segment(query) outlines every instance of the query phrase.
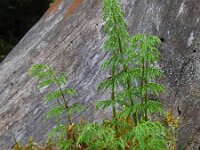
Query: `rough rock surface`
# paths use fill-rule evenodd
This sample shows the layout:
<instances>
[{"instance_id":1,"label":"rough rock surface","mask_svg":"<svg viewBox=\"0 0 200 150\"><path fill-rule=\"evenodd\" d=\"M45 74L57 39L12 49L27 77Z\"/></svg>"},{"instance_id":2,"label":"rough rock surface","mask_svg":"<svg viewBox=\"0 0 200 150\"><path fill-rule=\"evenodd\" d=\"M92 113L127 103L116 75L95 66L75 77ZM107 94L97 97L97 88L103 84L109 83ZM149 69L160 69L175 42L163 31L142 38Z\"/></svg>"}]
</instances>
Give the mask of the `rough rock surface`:
<instances>
[{"instance_id":1,"label":"rough rock surface","mask_svg":"<svg viewBox=\"0 0 200 150\"><path fill-rule=\"evenodd\" d=\"M102 45L105 39L105 35L102 31L104 23L101 18L102 5L102 0L56 0L55 4L52 6L38 22L25 36L0 65L0 150L9 149L14 145L14 137L22 142L26 142L28 137L32 137L35 141L40 142L45 138L46 134L53 126L53 120L47 121L44 114L50 105L45 104L43 100L43 90L38 92L36 86L38 81L31 79L27 73L31 65L37 63L44 63L55 67L59 71L64 71L69 77L69 81L67 86L74 87L77 91L79 95L71 100L87 104L88 108L82 115L89 120L96 120L99 116L95 109L90 103L90 101L96 101L107 94L96 91L96 86L101 79L105 77L105 72L99 69L99 66L107 54L101 50ZM165 77L162 81L167 87L167 93L161 96L166 108L172 108L175 115L181 112L182 118L182 122L178 134L178 150L189 149L199 150L200 146L200 47L200 0L120 0L125 11L129 31L131 35L138 32L145 32L157 35L163 40L163 44L161 48L162 58L159 66L165 71Z\"/></svg>"}]
</instances>

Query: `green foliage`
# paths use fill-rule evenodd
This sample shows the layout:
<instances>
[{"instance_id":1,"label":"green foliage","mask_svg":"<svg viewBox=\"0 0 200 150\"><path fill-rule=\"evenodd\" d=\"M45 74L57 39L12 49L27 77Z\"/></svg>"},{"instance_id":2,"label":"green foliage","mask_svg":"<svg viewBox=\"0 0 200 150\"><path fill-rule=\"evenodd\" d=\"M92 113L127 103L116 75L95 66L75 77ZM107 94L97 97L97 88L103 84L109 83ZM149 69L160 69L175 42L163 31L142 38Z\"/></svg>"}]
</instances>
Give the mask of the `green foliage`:
<instances>
[{"instance_id":1,"label":"green foliage","mask_svg":"<svg viewBox=\"0 0 200 150\"><path fill-rule=\"evenodd\" d=\"M161 43L158 37L146 34L136 34L130 38L126 29L126 25L123 17L123 13L121 9L117 0L104 0L103 9L103 19L107 22L104 29L107 34L107 39L104 45L104 49L110 52L110 57L102 63L102 67L107 69L111 69L111 76L101 82L98 88L101 90L103 89L107 90L111 89L111 98L107 100L102 100L98 102L96 106L97 108L108 109L111 107L113 108L113 124L112 128L114 129L116 135L119 135L119 129L122 129L119 125L119 119L123 118L127 121L131 119L135 128L134 135L135 141L137 131L143 130L148 131L156 129L159 129L157 124L150 120L150 116L155 113L164 114L161 103L158 101L153 101L148 98L150 94L158 97L161 92L165 89L163 85L155 82L155 78L156 79L162 76L162 72L157 65L160 55L158 48L159 44ZM155 138L151 141L147 141L143 143L138 143L140 148L138 149L145 149L149 146L155 145L159 146L156 140L160 139L160 144L167 143L166 136L166 131L164 135L162 135L162 132L157 132ZM121 110L117 116L116 105ZM164 144L164 146L160 146L162 149L167 148L167 144ZM166 128L159 123L159 127L163 127L160 129L165 129ZM123 125L128 126L126 121ZM145 137L144 135L137 138ZM166 137L162 139L162 136L165 136ZM145 147L141 147L142 144Z\"/></svg>"},{"instance_id":2,"label":"green foliage","mask_svg":"<svg viewBox=\"0 0 200 150\"><path fill-rule=\"evenodd\" d=\"M47 112L47 117L50 118L54 117L56 120L61 121L64 115L67 119L71 126L73 125L72 120L72 115L83 110L83 106L79 104L75 103L74 103L70 105L68 104L69 102L67 98L74 96L77 94L75 90L71 88L63 88L66 84L67 83L67 79L64 73L58 74L52 67L45 65L41 64L37 64L32 66L29 72L30 75L35 77L39 79L40 80L39 85L38 84L39 89L51 86L55 86L56 90L48 92L45 97L45 100L48 102L57 101L57 104ZM49 137L50 138L54 138L56 142L54 143L61 149L69 149L72 144L73 143L71 138L67 139L66 140L66 136L69 132L67 126L61 125L58 121L58 125L50 132Z\"/></svg>"},{"instance_id":3,"label":"green foliage","mask_svg":"<svg viewBox=\"0 0 200 150\"><path fill-rule=\"evenodd\" d=\"M158 37L146 34L135 34L131 39L126 29L126 24L123 18L123 12L120 7L118 0L103 0L103 17L106 22L105 28L104 29L107 34L107 39L104 45L104 49L110 53L110 57L102 63L102 68L110 70L110 76L101 82L98 88L101 90L107 90L111 92L110 98L98 101L95 107L105 116L106 116L102 110L104 110L112 108L112 118L110 119L106 117L101 123L95 123L85 122L81 119L80 123L73 124L71 117L72 115L83 110L82 104L74 103L69 105L67 98L76 95L76 91L71 88L62 88L66 85L67 79L63 73L59 74L51 67L40 64L32 66L29 74L40 79L39 89L51 86L57 86L55 90L48 93L45 98L47 102L51 102L57 100L57 105L50 109L46 116L51 117L55 117L61 120L61 116L65 115L70 124L64 124L58 123L49 134L49 138L53 140L53 145L62 150L86 150L102 150L106 149L111 150L168 150L166 149L174 150L174 135L175 125L177 128L177 122L170 113L166 117L166 121L169 126L164 126L159 120L159 118L151 119L152 115L163 116L165 113L162 105L159 101L159 94L164 91L165 87L161 84L156 82L155 80L162 76L162 72L158 65L160 54L158 48L159 44L161 43ZM149 99L149 95L153 95L158 99L156 100Z\"/></svg>"},{"instance_id":4,"label":"green foliage","mask_svg":"<svg viewBox=\"0 0 200 150\"><path fill-rule=\"evenodd\" d=\"M104 125L97 124L91 123L92 124L87 124L83 129L83 130L79 136L77 140L77 144L84 144L88 145L88 148L86 149L118 149L116 148L124 149L125 147L125 143L124 141L119 139L115 137L115 132L112 128L104 126ZM95 132L95 136L94 134Z\"/></svg>"},{"instance_id":5,"label":"green foliage","mask_svg":"<svg viewBox=\"0 0 200 150\"><path fill-rule=\"evenodd\" d=\"M111 89L111 101L115 101L116 93L116 87L119 83L115 75L120 71L119 68L123 60L123 54L122 56L123 50L127 47L129 40L129 35L126 29L126 24L123 17L124 15L122 9L121 9L118 1L116 0L104 0L103 3L103 18L106 22L104 29L104 30L107 34L107 39L104 45L104 49L110 52L110 58L107 59L102 65L103 69L104 68L110 69L111 75L108 79L105 79L99 87L99 89L103 89L101 88L107 89ZM113 115L113 119L116 115L116 106L112 104Z\"/></svg>"},{"instance_id":6,"label":"green foliage","mask_svg":"<svg viewBox=\"0 0 200 150\"><path fill-rule=\"evenodd\" d=\"M149 103L148 94L154 94L158 96L160 95L158 94L164 91L164 86L160 84L155 82L154 80L162 75L162 71L156 65L159 60L160 53L157 48L161 42L158 37L146 34L135 34L131 39L128 34L125 22L123 18L123 13L120 7L118 0L104 0L103 7L103 19L107 22L104 29L107 34L107 39L104 45L104 49L108 50L110 52L110 56L102 65L103 68L111 69L111 76L100 83L99 88L100 90L104 89L106 90L111 89L111 99L101 101L97 103L97 108L102 107L103 109L111 107L113 108L113 116L116 117L116 111L115 109L116 105L121 106L121 108L124 104L127 108L123 110L129 110L128 117L132 115L136 125L140 120L141 122L141 117L146 120L148 120L148 114L156 112L161 112L161 109L155 109L154 105L159 103L151 101Z\"/></svg>"},{"instance_id":7,"label":"green foliage","mask_svg":"<svg viewBox=\"0 0 200 150\"><path fill-rule=\"evenodd\" d=\"M154 150L167 150L167 145L168 143L166 138L167 136L167 131L165 127L159 123L148 121L147 122L143 122L138 124L135 129L134 131L134 135L137 145L135 149L138 150L147 150L145 149Z\"/></svg>"},{"instance_id":8,"label":"green foliage","mask_svg":"<svg viewBox=\"0 0 200 150\"><path fill-rule=\"evenodd\" d=\"M49 134L49 139L52 139L50 138L55 137L54 140L53 144L57 146L55 147L57 147L62 150L68 150L72 148L73 143L73 139L69 138L70 139L65 139L67 138L66 136L68 133L67 126L65 125L60 124L56 126L55 126Z\"/></svg>"},{"instance_id":9,"label":"green foliage","mask_svg":"<svg viewBox=\"0 0 200 150\"><path fill-rule=\"evenodd\" d=\"M116 55L121 56L117 54L119 54L119 50L121 49L125 49L128 43L129 39L129 35L126 29L126 24L123 17L125 15L120 7L119 2L116 0L104 0L103 3L103 18L106 22L106 24L104 28L104 31L108 34L107 39L104 45L104 49L110 51L112 54L111 59L119 59L120 61L120 57L116 57ZM114 64L110 66L112 67Z\"/></svg>"},{"instance_id":10,"label":"green foliage","mask_svg":"<svg viewBox=\"0 0 200 150\"><path fill-rule=\"evenodd\" d=\"M161 43L158 37L150 35L144 34L135 34L131 39L130 47L126 52L127 54L127 58L126 62L130 67L130 69L123 75L126 76L132 76L137 82L138 84L133 87L137 89L137 92L133 95L136 96L138 100L139 98L140 100L140 104L143 109L138 112L147 122L149 113L147 112L152 112L153 114L152 110L155 110L155 105L148 105L153 103L149 103L149 100L148 95L150 94L154 94L158 96L160 95L158 94L164 91L164 86L160 84L155 82L154 80L162 75L162 71L155 65L158 63L160 54L157 48L160 43ZM140 121L139 117L137 120ZM127 73L128 75L125 74Z\"/></svg>"},{"instance_id":11,"label":"green foliage","mask_svg":"<svg viewBox=\"0 0 200 150\"><path fill-rule=\"evenodd\" d=\"M69 122L72 123L71 117L72 113L77 111L82 108L81 107L81 106L78 107L74 104L70 106L69 106L67 98L67 96L70 97L76 95L76 91L74 89L70 88L63 88L65 89L61 88L66 85L67 81L67 79L64 73L58 74L52 67L45 65L41 64L37 64L32 66L29 73L30 73L30 75L40 79L39 88L39 89L53 85L58 87L57 88L57 89L53 91L48 92L46 95L45 99L49 102L56 100L57 100L57 106L56 106L48 112L48 117L52 117L54 116L58 117L65 112L66 112L68 119ZM74 111L73 109L74 107Z\"/></svg>"},{"instance_id":12,"label":"green foliage","mask_svg":"<svg viewBox=\"0 0 200 150\"><path fill-rule=\"evenodd\" d=\"M54 116L58 117L62 114L63 114L64 107L62 106L56 106L54 107L48 111L47 116L49 118L54 117Z\"/></svg>"}]
</instances>

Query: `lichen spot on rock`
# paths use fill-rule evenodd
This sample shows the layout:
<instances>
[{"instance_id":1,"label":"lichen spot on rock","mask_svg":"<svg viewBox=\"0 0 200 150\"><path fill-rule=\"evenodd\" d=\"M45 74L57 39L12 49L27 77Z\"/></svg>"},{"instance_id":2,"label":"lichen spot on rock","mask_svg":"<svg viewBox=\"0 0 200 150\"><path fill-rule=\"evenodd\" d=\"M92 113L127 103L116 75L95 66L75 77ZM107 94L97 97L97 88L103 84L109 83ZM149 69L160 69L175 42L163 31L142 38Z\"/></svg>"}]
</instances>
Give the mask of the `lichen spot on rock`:
<instances>
[{"instance_id":1,"label":"lichen spot on rock","mask_svg":"<svg viewBox=\"0 0 200 150\"><path fill-rule=\"evenodd\" d=\"M65 14L65 17L67 17L71 15L75 10L77 7L78 9L78 7L82 2L82 0L74 0L67 10Z\"/></svg>"},{"instance_id":2,"label":"lichen spot on rock","mask_svg":"<svg viewBox=\"0 0 200 150\"><path fill-rule=\"evenodd\" d=\"M180 7L178 11L177 17L175 18L178 18L182 13L183 15L184 11L185 7L186 7L184 2L183 2Z\"/></svg>"},{"instance_id":3,"label":"lichen spot on rock","mask_svg":"<svg viewBox=\"0 0 200 150\"><path fill-rule=\"evenodd\" d=\"M187 46L189 47L193 44L194 38L194 34L195 33L191 32L187 42Z\"/></svg>"}]
</instances>

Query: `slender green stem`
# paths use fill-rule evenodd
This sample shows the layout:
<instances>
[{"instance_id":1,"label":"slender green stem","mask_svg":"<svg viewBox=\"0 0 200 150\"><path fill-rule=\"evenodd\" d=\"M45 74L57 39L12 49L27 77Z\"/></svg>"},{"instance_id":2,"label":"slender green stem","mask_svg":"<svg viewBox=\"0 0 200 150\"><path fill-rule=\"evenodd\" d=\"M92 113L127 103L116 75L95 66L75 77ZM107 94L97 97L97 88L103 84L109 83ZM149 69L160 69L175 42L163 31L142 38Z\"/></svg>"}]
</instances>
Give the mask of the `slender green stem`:
<instances>
[{"instance_id":1,"label":"slender green stem","mask_svg":"<svg viewBox=\"0 0 200 150\"><path fill-rule=\"evenodd\" d=\"M145 98L143 94L144 86L144 82L145 78L144 80L145 68L145 62L143 57L142 62L142 70L141 83L141 105L144 106L144 100ZM144 117L143 110L141 113L141 117L143 118Z\"/></svg>"},{"instance_id":2,"label":"slender green stem","mask_svg":"<svg viewBox=\"0 0 200 150\"><path fill-rule=\"evenodd\" d=\"M147 121L148 120L147 109L148 93L148 90L146 89L145 91L144 104L145 105L144 110L145 121ZM145 71L146 75L145 80L145 85L147 85L148 81L148 63L146 60L145 67L146 68Z\"/></svg>"},{"instance_id":3,"label":"slender green stem","mask_svg":"<svg viewBox=\"0 0 200 150\"><path fill-rule=\"evenodd\" d=\"M115 26L115 31L117 34L117 39L119 47L119 52L122 56L123 55L123 51L122 44L119 33L116 26L117 26L116 18L115 17L113 13L113 18ZM133 105L134 107L134 102L131 95L130 91L131 87L131 80L129 77L126 79L127 89L129 92L128 97L132 107ZM126 64L123 64L123 68L124 72L128 72L128 68ZM134 113L133 116L134 123L137 125L136 113ZM127 118L128 118L131 116L129 115Z\"/></svg>"},{"instance_id":4,"label":"slender green stem","mask_svg":"<svg viewBox=\"0 0 200 150\"><path fill-rule=\"evenodd\" d=\"M58 87L60 92L61 92L62 99L66 110L67 111L68 119L69 122L72 126L72 122L70 114L68 112L69 107L65 98L63 91L57 78L55 74L53 75Z\"/></svg>"},{"instance_id":5,"label":"slender green stem","mask_svg":"<svg viewBox=\"0 0 200 150\"><path fill-rule=\"evenodd\" d=\"M115 66L113 66L112 69L111 73L112 85L111 98L112 101L115 101ZM113 118L117 117L116 116L116 110L115 106L112 106L113 110Z\"/></svg>"},{"instance_id":6,"label":"slender green stem","mask_svg":"<svg viewBox=\"0 0 200 150\"><path fill-rule=\"evenodd\" d=\"M112 84L111 99L113 101L115 101L115 64L112 68L111 76L112 80ZM115 105L112 106L113 112L113 117L114 123L116 134L117 137L119 132L118 128L116 114L116 109Z\"/></svg>"}]
</instances>

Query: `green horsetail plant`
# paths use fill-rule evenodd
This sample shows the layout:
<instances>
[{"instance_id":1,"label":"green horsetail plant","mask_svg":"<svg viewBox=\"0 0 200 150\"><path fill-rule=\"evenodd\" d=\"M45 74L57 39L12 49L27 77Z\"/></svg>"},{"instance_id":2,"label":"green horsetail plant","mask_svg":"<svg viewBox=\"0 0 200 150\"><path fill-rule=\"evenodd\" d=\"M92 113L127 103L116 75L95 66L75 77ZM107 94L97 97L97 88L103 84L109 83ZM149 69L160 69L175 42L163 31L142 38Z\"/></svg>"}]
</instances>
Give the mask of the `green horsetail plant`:
<instances>
[{"instance_id":1,"label":"green horsetail plant","mask_svg":"<svg viewBox=\"0 0 200 150\"><path fill-rule=\"evenodd\" d=\"M64 114L65 114L66 119L69 123L69 126L65 125L59 124L55 127L49 135L51 136L49 137L53 137L60 136L56 138L59 139L57 143L59 146L61 148L69 146L72 142L71 143L72 139L68 138L66 138L68 133L69 133L69 127L74 126L73 122L72 121L72 114L80 111L84 108L79 104L75 103L69 106L69 102L67 98L76 95L76 91L74 89L70 88L64 88L67 82L66 75L65 77L64 73L58 74L52 67L45 65L41 64L37 64L32 66L29 72L31 76L38 78L40 81L39 85L39 89L50 86L55 86L56 90L52 91L51 91L46 95L45 100L48 102L55 101L58 103L52 109L47 112L47 116L48 118L55 117L59 122L60 117Z\"/></svg>"},{"instance_id":2,"label":"green horsetail plant","mask_svg":"<svg viewBox=\"0 0 200 150\"><path fill-rule=\"evenodd\" d=\"M97 103L97 107L102 107L105 109L112 105L113 111L113 118L117 117L116 116L116 104L122 106L124 105L128 110L127 120L131 114L135 124L137 125L138 117L143 116L147 122L147 116L148 106L154 106L160 108L161 103L153 101L148 101L148 94L157 94L163 91L164 89L162 85L153 82L154 79L158 77L162 74L159 68L154 67L156 62L159 60L159 52L157 49L160 43L160 39L155 36L149 36L140 34L136 34L134 37L130 38L126 29L126 25L123 16L123 12L120 7L118 0L104 0L103 5L103 17L106 22L105 28L104 28L107 34L107 39L104 45L104 49L110 52L110 56L102 65L103 68L111 69L111 76L102 82L99 87L101 89L111 89L111 100L104 100ZM120 92L119 88L122 84L123 88ZM138 103L139 99L141 103ZM122 67L122 69L118 68Z\"/></svg>"},{"instance_id":3,"label":"green horsetail plant","mask_svg":"<svg viewBox=\"0 0 200 150\"><path fill-rule=\"evenodd\" d=\"M111 76L107 79L102 82L99 87L101 89L106 89L110 88L111 90L111 99L107 101L102 101L98 104L96 105L105 105L102 107L112 106L113 112L113 118L117 117L116 116L116 107L115 105L117 104L116 97L116 93L117 87L120 84L118 80L116 80L115 75L120 71L119 67L123 64L123 51L127 48L129 41L129 35L126 28L126 24L124 19L123 16L124 16L123 12L120 7L118 0L104 0L103 3L103 18L106 22L104 29L104 30L107 34L107 39L104 45L104 49L110 52L110 56L102 65L103 68L106 68L112 70L110 71ZM124 69L126 69L126 65L123 65ZM129 85L129 80L128 83Z\"/></svg>"},{"instance_id":4,"label":"green horsetail plant","mask_svg":"<svg viewBox=\"0 0 200 150\"><path fill-rule=\"evenodd\" d=\"M123 50L127 47L129 40L129 35L126 28L126 24L123 16L124 16L123 12L118 1L119 0L104 0L103 3L103 18L106 23L104 29L104 30L107 34L107 39L104 45L104 50L108 51L110 55L110 57L102 64L102 68L105 68L110 70L110 77L106 79L100 84L99 89L110 89L111 91L111 96L110 100L106 100L100 101L97 105L97 107L102 107L106 108L110 106L112 107L112 113L114 120L114 124L116 132L117 134L118 132L117 123L115 119L116 119L116 113L117 115L116 109L116 105L118 102L116 101L116 97L117 89L119 85L120 84L118 80L116 80L115 75L120 71L120 67L122 63L123 59Z\"/></svg>"},{"instance_id":5,"label":"green horsetail plant","mask_svg":"<svg viewBox=\"0 0 200 150\"><path fill-rule=\"evenodd\" d=\"M55 100L57 101L57 106L56 106L51 110L48 113L48 117L59 116L60 116L65 110L67 115L67 119L71 125L72 123L71 114L69 113L70 107L67 100L66 95L69 96L71 96L76 95L76 91L71 88L66 88L64 89L62 88L67 82L65 75L63 73L59 74L55 72L55 70L51 67L46 65L40 64L35 64L37 65L33 65L30 70L30 75L40 79L39 88L39 89L53 85L57 86L57 89L48 93L45 98L47 101L48 102Z\"/></svg>"},{"instance_id":6,"label":"green horsetail plant","mask_svg":"<svg viewBox=\"0 0 200 150\"><path fill-rule=\"evenodd\" d=\"M160 54L157 48L161 42L160 41L158 37L150 35L144 34L136 34L130 39L131 43L129 49L125 51L127 58L123 61L126 62L129 67L126 72L119 73L116 77L120 79L125 77L130 79L130 81L137 80L136 84L131 86L130 90L125 90L118 94L119 99L123 99L125 98L127 94L131 94L133 96L137 99L137 103L133 106L129 107L125 107L123 111L121 112L121 116L123 113L123 116L127 117L132 113L137 115L137 121L143 120L143 119L147 121L148 120L148 116L152 113L163 113L163 111L161 103L157 101L154 101L148 98L150 94L159 96L159 92L160 93L164 91L164 86L155 82L155 78L156 79L162 76L162 72L158 66L157 65L157 64L159 60Z\"/></svg>"},{"instance_id":7,"label":"green horsetail plant","mask_svg":"<svg viewBox=\"0 0 200 150\"><path fill-rule=\"evenodd\" d=\"M156 66L159 60L160 54L157 48L161 42L159 38L155 36L144 34L136 34L135 36L131 38L131 42L130 51L134 52L133 53L133 56L135 56L135 64L133 70L134 71L139 73L137 74L136 72L134 78L138 80L140 83L139 88L136 88L140 90L139 92L140 102L140 103L142 107L141 114L143 118L147 121L148 119L148 113L152 113L152 111L161 111L161 105L159 102L150 100L147 95L153 94L158 96L159 94L160 93L164 91L164 86L161 84L155 82L155 78L156 79L162 76L162 72L158 66Z\"/></svg>"}]
</instances>

